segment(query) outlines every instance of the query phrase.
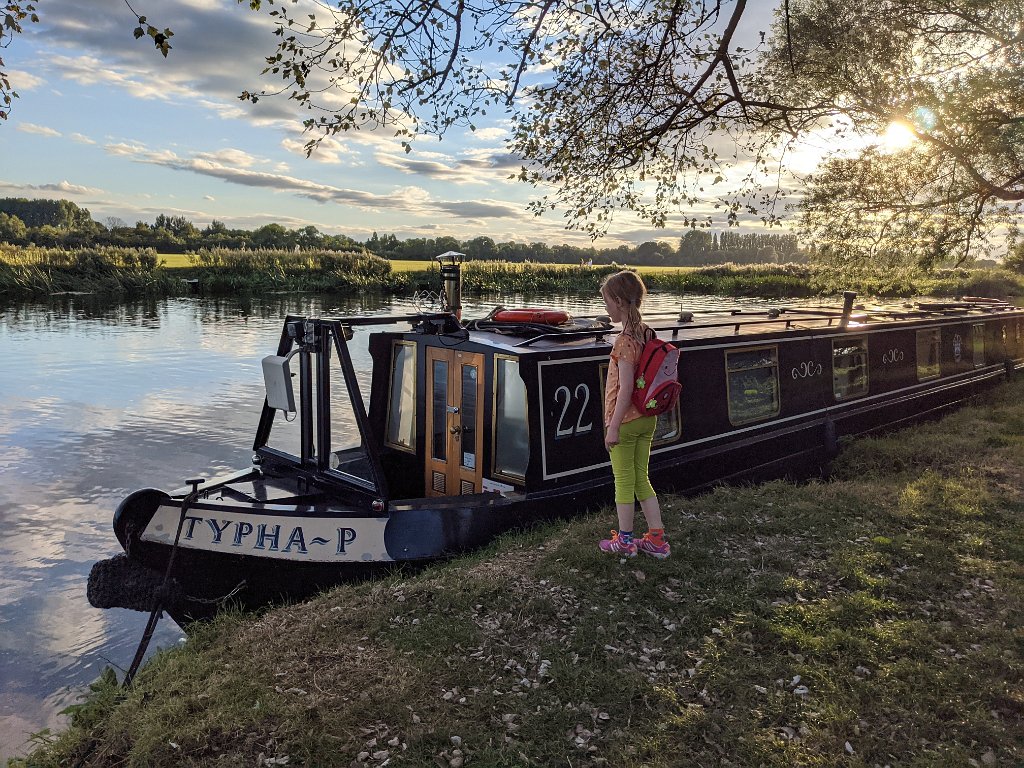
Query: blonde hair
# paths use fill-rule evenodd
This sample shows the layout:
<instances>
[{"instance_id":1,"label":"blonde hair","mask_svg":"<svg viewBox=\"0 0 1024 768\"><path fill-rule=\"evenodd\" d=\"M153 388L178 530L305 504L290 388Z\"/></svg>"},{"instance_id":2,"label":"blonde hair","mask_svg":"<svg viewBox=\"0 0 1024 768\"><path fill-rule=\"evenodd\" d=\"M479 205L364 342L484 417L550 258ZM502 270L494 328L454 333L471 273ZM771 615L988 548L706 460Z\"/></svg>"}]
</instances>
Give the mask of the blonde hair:
<instances>
[{"instance_id":1,"label":"blonde hair","mask_svg":"<svg viewBox=\"0 0 1024 768\"><path fill-rule=\"evenodd\" d=\"M640 309L647 292L644 283L637 273L626 270L606 276L601 285L601 293L625 306L625 321L623 325L623 331L643 343L645 330Z\"/></svg>"}]
</instances>

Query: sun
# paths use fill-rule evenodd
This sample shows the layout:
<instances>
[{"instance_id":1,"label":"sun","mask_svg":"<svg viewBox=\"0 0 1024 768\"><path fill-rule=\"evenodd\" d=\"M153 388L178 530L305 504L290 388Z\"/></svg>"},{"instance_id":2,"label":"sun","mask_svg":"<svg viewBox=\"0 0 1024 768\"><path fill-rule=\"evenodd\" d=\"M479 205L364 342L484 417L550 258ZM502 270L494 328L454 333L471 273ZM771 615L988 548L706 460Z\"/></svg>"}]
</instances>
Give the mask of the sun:
<instances>
[{"instance_id":1,"label":"sun","mask_svg":"<svg viewBox=\"0 0 1024 768\"><path fill-rule=\"evenodd\" d=\"M917 137L910 125L902 121L892 121L884 132L878 135L878 146L883 153L897 153L908 148L917 142Z\"/></svg>"}]
</instances>

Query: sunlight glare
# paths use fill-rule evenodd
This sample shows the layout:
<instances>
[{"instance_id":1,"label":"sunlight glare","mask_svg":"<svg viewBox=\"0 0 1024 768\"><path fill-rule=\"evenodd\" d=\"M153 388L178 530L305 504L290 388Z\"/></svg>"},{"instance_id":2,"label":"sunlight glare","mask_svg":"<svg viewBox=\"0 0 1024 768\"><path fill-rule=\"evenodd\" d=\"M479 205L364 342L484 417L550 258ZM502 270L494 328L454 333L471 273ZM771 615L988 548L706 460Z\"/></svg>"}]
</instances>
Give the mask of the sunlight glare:
<instances>
[{"instance_id":1,"label":"sunlight glare","mask_svg":"<svg viewBox=\"0 0 1024 768\"><path fill-rule=\"evenodd\" d=\"M893 153L901 151L909 147L916 142L916 137L912 129L907 123L900 121L893 121L889 125L884 133L879 136L879 146L883 151Z\"/></svg>"}]
</instances>

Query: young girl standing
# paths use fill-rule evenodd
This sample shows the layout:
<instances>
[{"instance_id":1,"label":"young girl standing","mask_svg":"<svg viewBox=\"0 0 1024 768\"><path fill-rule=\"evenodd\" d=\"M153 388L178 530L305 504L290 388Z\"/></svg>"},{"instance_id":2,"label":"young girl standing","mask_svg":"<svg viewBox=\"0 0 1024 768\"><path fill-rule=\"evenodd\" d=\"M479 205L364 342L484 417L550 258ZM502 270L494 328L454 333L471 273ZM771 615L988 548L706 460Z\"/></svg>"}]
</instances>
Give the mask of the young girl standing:
<instances>
[{"instance_id":1,"label":"young girl standing","mask_svg":"<svg viewBox=\"0 0 1024 768\"><path fill-rule=\"evenodd\" d=\"M652 333L643 321L640 310L646 289L638 274L628 271L621 271L606 277L600 290L611 322L622 325L623 329L613 344L605 389L605 443L610 455L615 487L615 498L618 520L618 530L613 530L611 538L599 543L601 551L632 557L639 551L660 559L669 557L670 547L665 538L659 502L648 478L649 457L657 421L657 416L645 416L634 406L631 399L635 368L647 339ZM634 499L639 501L649 530L638 540L633 537Z\"/></svg>"}]
</instances>

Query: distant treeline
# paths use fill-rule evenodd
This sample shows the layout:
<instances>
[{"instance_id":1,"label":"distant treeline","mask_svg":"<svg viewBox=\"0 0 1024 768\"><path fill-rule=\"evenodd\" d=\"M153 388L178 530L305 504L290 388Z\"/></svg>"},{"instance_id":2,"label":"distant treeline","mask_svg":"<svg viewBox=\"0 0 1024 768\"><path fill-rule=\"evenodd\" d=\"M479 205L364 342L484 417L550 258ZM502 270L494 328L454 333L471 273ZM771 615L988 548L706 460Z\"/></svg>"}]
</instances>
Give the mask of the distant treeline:
<instances>
[{"instance_id":1,"label":"distant treeline","mask_svg":"<svg viewBox=\"0 0 1024 768\"><path fill-rule=\"evenodd\" d=\"M220 249L237 250L336 251L364 250L388 259L429 260L446 251L462 251L469 259L520 262L605 265L614 263L644 266L695 266L724 263L796 263L808 260L793 234L743 234L731 231L690 230L678 238L605 248L553 245L541 242L496 242L486 235L463 241L450 237L400 239L393 234L374 235L362 242L347 236L324 234L312 225L292 230L274 222L253 230L231 229L216 219L201 230L183 216L158 215L153 223L138 221L132 226L113 216L97 223L88 210L66 200L0 198L0 242L49 248L111 247L153 249L160 253L181 253Z\"/></svg>"}]
</instances>

